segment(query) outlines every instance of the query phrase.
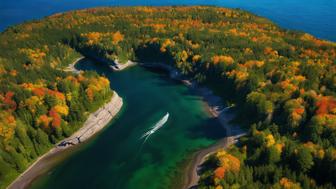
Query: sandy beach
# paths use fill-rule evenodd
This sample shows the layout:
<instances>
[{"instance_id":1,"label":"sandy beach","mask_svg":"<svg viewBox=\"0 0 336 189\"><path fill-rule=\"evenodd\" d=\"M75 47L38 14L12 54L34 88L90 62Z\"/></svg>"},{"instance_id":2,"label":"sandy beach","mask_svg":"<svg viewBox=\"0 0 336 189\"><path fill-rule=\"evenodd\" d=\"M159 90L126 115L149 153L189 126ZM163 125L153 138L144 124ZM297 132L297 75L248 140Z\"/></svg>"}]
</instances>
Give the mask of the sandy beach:
<instances>
[{"instance_id":1,"label":"sandy beach","mask_svg":"<svg viewBox=\"0 0 336 189\"><path fill-rule=\"evenodd\" d=\"M129 67L137 65L137 63L129 60L125 63L121 63L117 60L114 61L115 65L112 66L111 64L110 67L115 71L121 71Z\"/></svg>"},{"instance_id":2,"label":"sandy beach","mask_svg":"<svg viewBox=\"0 0 336 189\"><path fill-rule=\"evenodd\" d=\"M77 58L74 62L73 60L73 63L70 64L63 70L67 72L72 72L76 74L79 74L80 72L80 70L78 70L75 68L75 64L76 64L80 61L86 58L82 56L82 57Z\"/></svg>"},{"instance_id":3,"label":"sandy beach","mask_svg":"<svg viewBox=\"0 0 336 189\"><path fill-rule=\"evenodd\" d=\"M38 158L30 167L13 181L11 185L8 186L8 189L20 189L27 188L31 183L35 179L39 176L45 173L45 168L48 167L54 163L53 161L56 157L62 153L67 150L71 150L71 146L77 146L78 143L83 142L87 140L100 131L105 127L120 110L124 101L122 99L115 91L111 99L111 100L102 107L95 112L90 114L90 115L82 127L71 136L61 141L59 144L65 141L74 141L74 145L60 146L57 145L50 150L46 153ZM80 138L80 142L76 142L78 138Z\"/></svg>"},{"instance_id":4,"label":"sandy beach","mask_svg":"<svg viewBox=\"0 0 336 189\"><path fill-rule=\"evenodd\" d=\"M114 91L111 100L105 104L96 111L90 114L88 118L80 129L74 133L69 137L64 139L46 153L40 157L22 173L6 188L9 189L23 189L29 187L33 180L37 178L46 172L46 168L51 166L55 163L55 159L63 153L72 150L71 146L72 147L76 146L81 143L89 139L103 129L116 115L122 107L123 103L123 99ZM78 62L85 58L84 57L80 57L67 67L64 71L70 71L77 74L81 71L75 69L74 65Z\"/></svg>"},{"instance_id":5,"label":"sandy beach","mask_svg":"<svg viewBox=\"0 0 336 189\"><path fill-rule=\"evenodd\" d=\"M225 128L227 137L220 140L213 145L194 153L191 160L188 164L185 170L185 174L183 177L183 184L182 188L197 188L197 184L199 179L198 170L200 166L205 160L207 156L219 150L227 147L235 143L238 137L244 135L244 132L237 126L230 125L230 120L235 116L228 110L231 108L223 106L221 98L213 94L209 88L198 86L196 82L181 79L177 70L168 65L160 64L143 64L142 62L141 66L150 67L158 67L167 70L171 78L179 80L202 97L211 115L219 120L220 124ZM107 103L95 112L90 115L82 127L71 136L58 143L56 147L52 148L49 152L40 157L23 173L7 188L12 189L16 189L27 188L33 180L46 172L45 169L53 165L56 157L62 153L71 149L71 147L85 141L90 138L106 126L119 111L121 109L123 102L115 91L110 102ZM75 73L79 73L79 71L75 69L74 65L84 57L80 57L72 64L67 67L65 71L70 71ZM132 64L124 64L124 67L119 70L121 70L136 64L132 62Z\"/></svg>"},{"instance_id":6,"label":"sandy beach","mask_svg":"<svg viewBox=\"0 0 336 189\"><path fill-rule=\"evenodd\" d=\"M199 178L198 171L203 162L205 161L208 156L216 152L221 149L224 149L237 142L237 139L245 134L244 131L237 126L230 124L230 121L234 118L234 114L229 111L231 107L223 107L221 100L218 96L214 95L211 90L205 87L200 88L196 87L197 93L202 96L204 101L209 111L213 117L217 118L226 131L226 137L225 137L214 144L208 147L197 152L193 155L192 159L188 164L185 170L185 174L184 176L182 188L185 189L193 188L197 188Z\"/></svg>"}]
</instances>

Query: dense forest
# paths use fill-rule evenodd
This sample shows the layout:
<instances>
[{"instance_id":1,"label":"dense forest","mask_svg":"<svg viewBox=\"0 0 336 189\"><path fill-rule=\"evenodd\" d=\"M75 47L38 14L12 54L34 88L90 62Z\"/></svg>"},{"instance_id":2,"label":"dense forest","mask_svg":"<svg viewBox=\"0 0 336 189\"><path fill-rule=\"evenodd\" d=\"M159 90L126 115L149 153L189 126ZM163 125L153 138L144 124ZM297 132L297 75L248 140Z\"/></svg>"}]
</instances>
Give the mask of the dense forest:
<instances>
[{"instance_id":1,"label":"dense forest","mask_svg":"<svg viewBox=\"0 0 336 189\"><path fill-rule=\"evenodd\" d=\"M31 161L44 152L53 144L79 127L85 118L85 113L95 109L107 99L110 93L108 80L91 72L75 75L62 71L64 67L81 55L104 62L132 60L142 62L155 62L166 63L179 69L183 75L211 88L227 102L235 104L238 123L248 129L248 134L236 145L210 156L203 166L199 188L336 188L336 44L316 38L305 33L281 29L270 21L244 11L223 8L195 6L191 7L131 7L90 9L56 14L39 21L30 22L8 28L0 36L0 137L0 185L5 186L18 173L23 171Z\"/></svg>"}]
</instances>

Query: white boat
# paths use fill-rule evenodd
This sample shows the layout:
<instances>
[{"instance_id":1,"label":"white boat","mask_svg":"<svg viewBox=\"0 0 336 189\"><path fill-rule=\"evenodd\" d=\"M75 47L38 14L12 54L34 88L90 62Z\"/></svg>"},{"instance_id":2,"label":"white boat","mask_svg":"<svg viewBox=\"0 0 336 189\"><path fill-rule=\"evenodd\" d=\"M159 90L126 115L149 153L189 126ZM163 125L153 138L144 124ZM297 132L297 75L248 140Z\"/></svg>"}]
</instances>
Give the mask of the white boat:
<instances>
[{"instance_id":1,"label":"white boat","mask_svg":"<svg viewBox=\"0 0 336 189\"><path fill-rule=\"evenodd\" d=\"M167 122L169 117L169 113L167 112L165 116L163 116L153 127L152 126L150 130L146 132L139 138L142 138L140 139L145 138L145 141L144 142L153 134L158 130Z\"/></svg>"}]
</instances>

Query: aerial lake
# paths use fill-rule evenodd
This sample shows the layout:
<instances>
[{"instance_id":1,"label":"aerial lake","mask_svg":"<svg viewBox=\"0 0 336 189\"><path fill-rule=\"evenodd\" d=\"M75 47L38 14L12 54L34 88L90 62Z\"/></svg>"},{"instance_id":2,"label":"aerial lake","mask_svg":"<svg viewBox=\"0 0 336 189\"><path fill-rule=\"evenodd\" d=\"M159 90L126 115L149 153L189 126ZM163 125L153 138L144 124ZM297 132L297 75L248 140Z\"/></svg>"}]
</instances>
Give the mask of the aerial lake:
<instances>
[{"instance_id":1,"label":"aerial lake","mask_svg":"<svg viewBox=\"0 0 336 189\"><path fill-rule=\"evenodd\" d=\"M197 150L210 145L225 135L225 131L219 123L209 115L203 101L188 88L180 83L172 80L164 74L153 72L137 66L120 72L113 72L107 67L97 65L90 61L83 61L77 66L84 70L94 70L108 77L112 86L124 100L124 106L118 117L102 132L92 140L49 171L33 184L33 188L58 188L110 188L117 189L121 188L138 189L144 189L171 188L181 175L184 160ZM145 141L141 136L163 118L168 111L169 117L165 124Z\"/></svg>"},{"instance_id":2,"label":"aerial lake","mask_svg":"<svg viewBox=\"0 0 336 189\"><path fill-rule=\"evenodd\" d=\"M211 117L202 99L191 90L179 82L172 80L164 73L151 71L138 66L133 67L120 72L113 72L107 67L86 59L75 66L79 69L96 71L110 79L111 87L125 100L122 110L118 115L105 129L96 136L70 153L53 167L48 167L47 174L44 174L32 183L32 188L37 189L81 188L146 189L176 188L183 174L183 167L192 154L198 150L209 146L225 136L225 132L216 119ZM336 41L336 0L284 0L280 1L272 0L179 0L77 0L22 0L18 1L0 0L0 32L13 25L41 18L55 13L87 8L106 6L141 6L194 5L210 5L233 8L239 8L267 18L282 27L306 32L323 39ZM162 127L145 140L142 136L157 124L162 124ZM167 121L163 121L166 114L170 113Z\"/></svg>"}]
</instances>

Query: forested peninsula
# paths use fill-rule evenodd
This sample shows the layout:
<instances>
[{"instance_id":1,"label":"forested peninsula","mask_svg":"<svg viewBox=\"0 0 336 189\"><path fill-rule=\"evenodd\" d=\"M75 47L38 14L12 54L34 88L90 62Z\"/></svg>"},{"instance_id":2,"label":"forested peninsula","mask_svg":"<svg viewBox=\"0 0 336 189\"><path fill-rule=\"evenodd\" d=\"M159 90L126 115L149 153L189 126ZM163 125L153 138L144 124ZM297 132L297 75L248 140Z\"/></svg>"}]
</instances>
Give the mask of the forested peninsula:
<instances>
[{"instance_id":1,"label":"forested peninsula","mask_svg":"<svg viewBox=\"0 0 336 189\"><path fill-rule=\"evenodd\" d=\"M81 56L97 60L98 63L125 62L129 60L140 62L164 63L176 68L185 76L210 88L225 101L236 106L236 122L248 130L247 135L241 138L238 144L210 156L201 169L199 188L335 188L336 181L336 43L321 40L305 33L283 29L266 19L241 10L213 7L194 6L192 7L133 7L97 8L56 14L38 21L34 21L10 27L0 34L0 188L6 187L18 174L22 172L39 156L44 153L60 140L70 135L81 127L88 114L96 110L111 98L112 93L108 79L93 72L75 74L63 71L65 67Z\"/></svg>"}]
</instances>

